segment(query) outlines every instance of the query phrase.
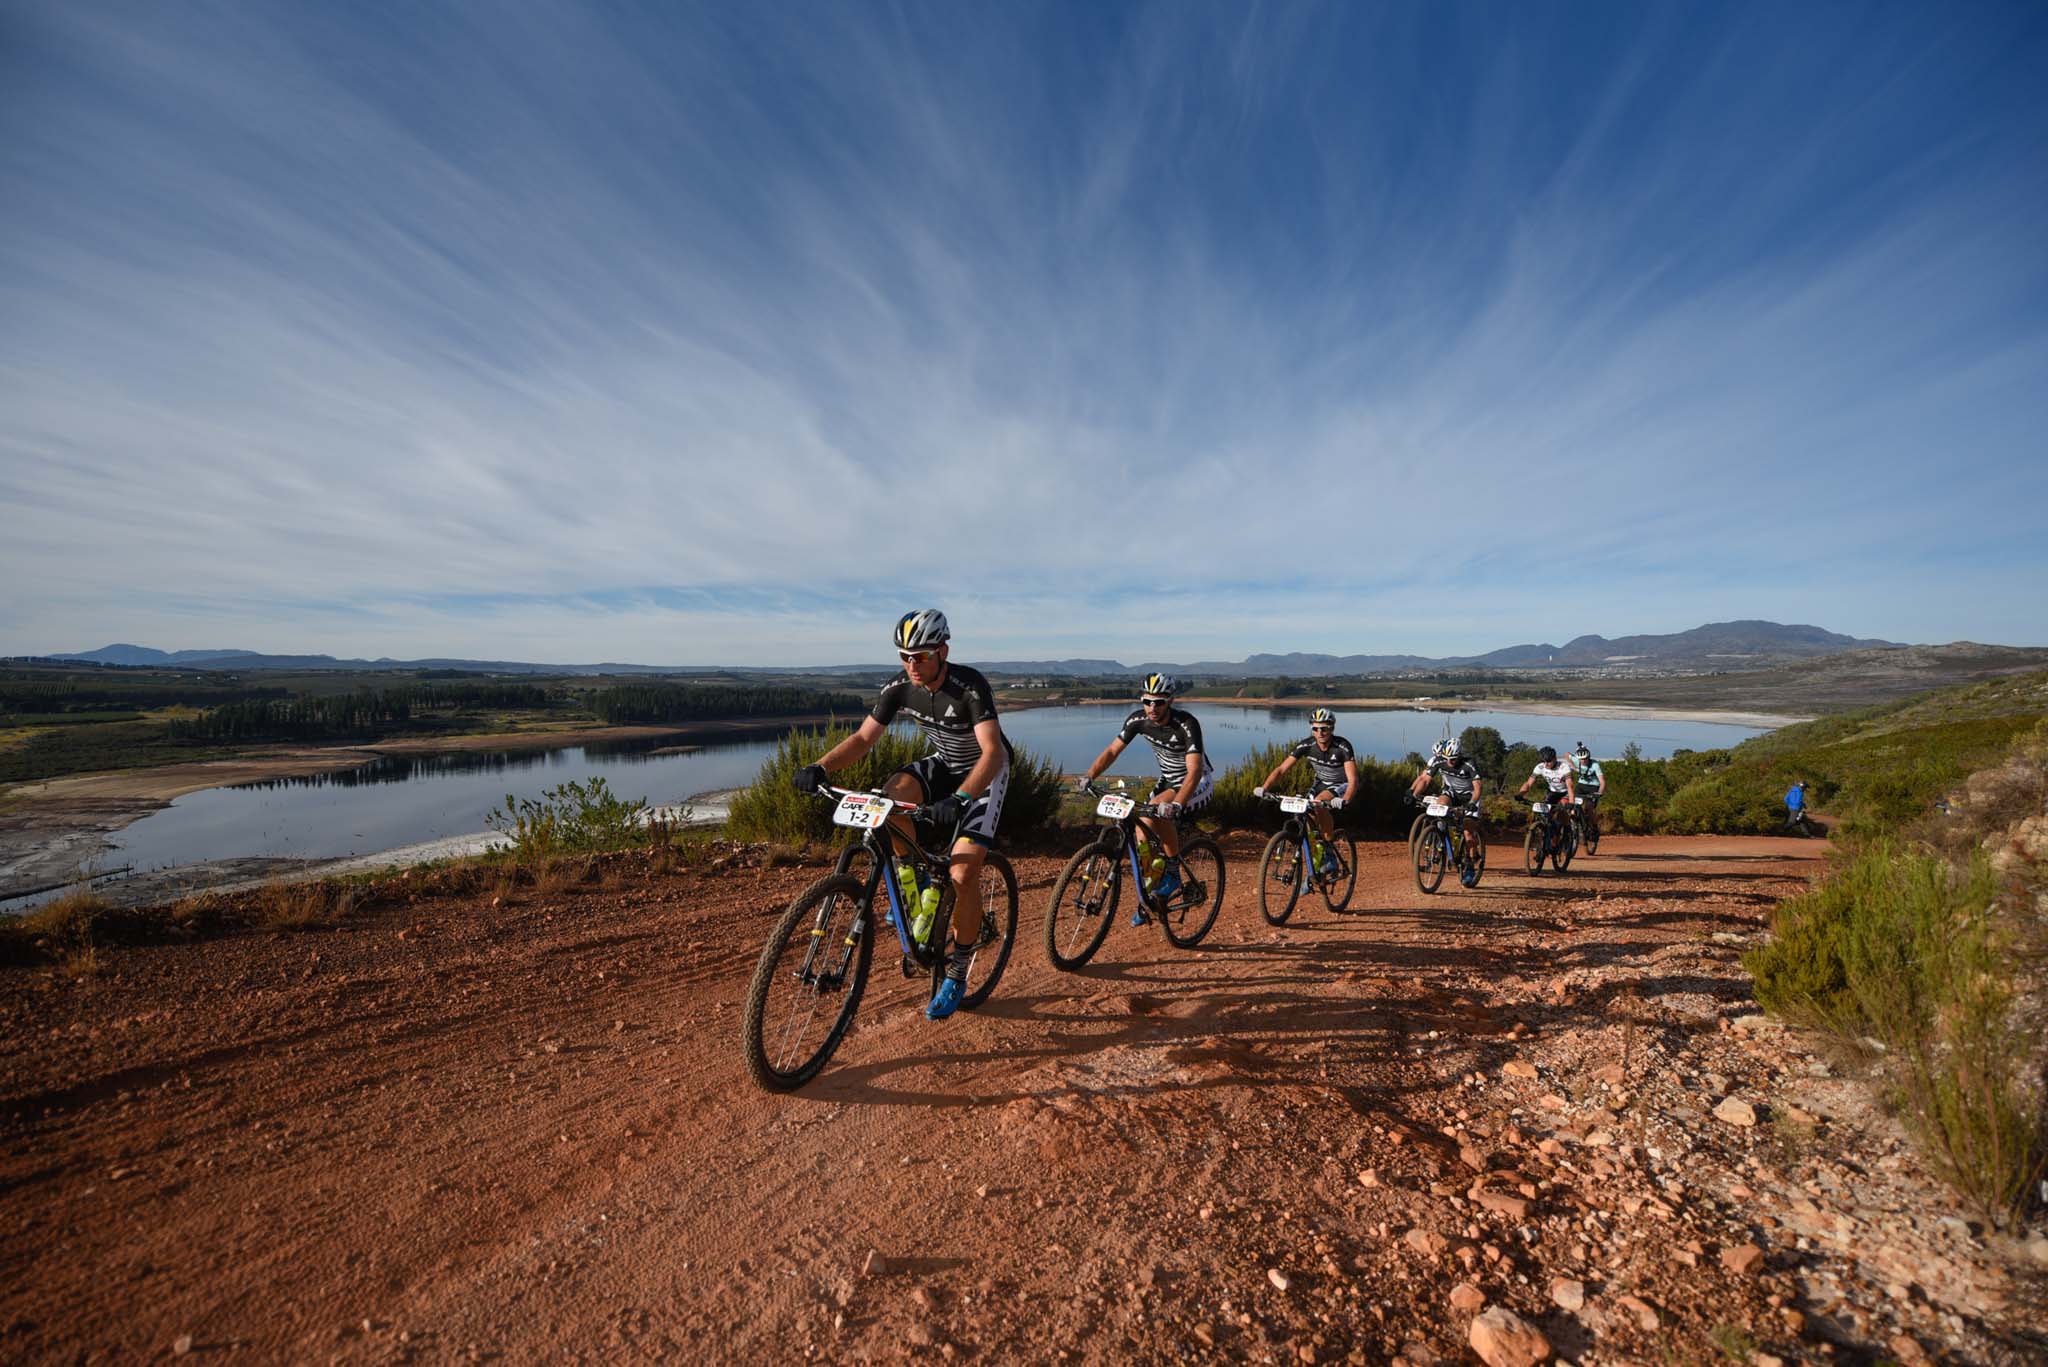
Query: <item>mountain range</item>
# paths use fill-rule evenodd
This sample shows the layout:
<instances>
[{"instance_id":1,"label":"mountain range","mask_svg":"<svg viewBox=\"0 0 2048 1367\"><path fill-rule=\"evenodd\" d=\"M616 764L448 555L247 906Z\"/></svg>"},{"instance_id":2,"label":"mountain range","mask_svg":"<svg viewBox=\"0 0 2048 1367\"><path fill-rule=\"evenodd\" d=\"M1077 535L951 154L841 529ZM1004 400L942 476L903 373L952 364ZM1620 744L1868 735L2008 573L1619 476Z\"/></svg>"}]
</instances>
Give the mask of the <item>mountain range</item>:
<instances>
[{"instance_id":1,"label":"mountain range","mask_svg":"<svg viewBox=\"0 0 2048 1367\"><path fill-rule=\"evenodd\" d=\"M1433 658L1407 654L1339 655L1313 653L1255 654L1241 661L1140 661L1128 664L1108 659L976 661L983 670L1006 675L1119 676L1159 669L1181 674L1247 677L1352 675L1465 668L1529 670L1637 667L1664 670L1747 670L1861 649L1893 647L1900 643L1850 637L1812 626L1748 620L1709 624L1678 633L1614 638L1583 634L1561 646L1545 643L1513 645L1478 655ZM872 674L893 671L892 663L797 667L723 666L663 666L620 663L562 664L454 659L342 659L326 655L275 655L243 650L162 650L129 644L113 644L94 651L38 657L69 662L234 671L285 670L411 671L449 669L501 674L647 674L720 672L759 674Z\"/></svg>"}]
</instances>

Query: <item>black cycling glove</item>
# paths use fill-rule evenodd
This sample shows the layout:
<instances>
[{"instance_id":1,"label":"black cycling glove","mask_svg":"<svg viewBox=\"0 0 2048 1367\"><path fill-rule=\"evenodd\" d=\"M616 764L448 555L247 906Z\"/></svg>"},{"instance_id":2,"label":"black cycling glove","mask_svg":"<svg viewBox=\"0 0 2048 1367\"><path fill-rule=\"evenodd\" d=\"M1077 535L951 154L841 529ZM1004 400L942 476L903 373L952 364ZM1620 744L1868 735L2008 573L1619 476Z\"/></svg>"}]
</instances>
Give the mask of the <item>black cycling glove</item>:
<instances>
[{"instance_id":1,"label":"black cycling glove","mask_svg":"<svg viewBox=\"0 0 2048 1367\"><path fill-rule=\"evenodd\" d=\"M973 805L976 799L962 792L955 792L932 805L930 812L932 821L941 828L956 826Z\"/></svg>"},{"instance_id":2,"label":"black cycling glove","mask_svg":"<svg viewBox=\"0 0 2048 1367\"><path fill-rule=\"evenodd\" d=\"M815 794L824 783L827 777L827 772L821 765L813 763L798 770L793 777L793 786L800 792Z\"/></svg>"}]
</instances>

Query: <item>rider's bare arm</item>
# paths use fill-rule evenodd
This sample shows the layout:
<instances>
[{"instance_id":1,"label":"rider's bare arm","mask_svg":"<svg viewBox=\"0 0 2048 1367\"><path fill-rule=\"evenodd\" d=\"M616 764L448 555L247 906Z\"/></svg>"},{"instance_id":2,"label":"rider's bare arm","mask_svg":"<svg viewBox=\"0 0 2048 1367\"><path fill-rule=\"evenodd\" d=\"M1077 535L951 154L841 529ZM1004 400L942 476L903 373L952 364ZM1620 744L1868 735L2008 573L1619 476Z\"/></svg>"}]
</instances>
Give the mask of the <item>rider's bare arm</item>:
<instances>
[{"instance_id":1,"label":"rider's bare arm","mask_svg":"<svg viewBox=\"0 0 2048 1367\"><path fill-rule=\"evenodd\" d=\"M985 796L1006 761L1004 742L998 721L992 717L977 723L974 729L975 737L981 747L981 756L958 790L975 799Z\"/></svg>"},{"instance_id":2,"label":"rider's bare arm","mask_svg":"<svg viewBox=\"0 0 2048 1367\"><path fill-rule=\"evenodd\" d=\"M1356 798L1359 786L1359 776L1355 761L1347 760L1344 766L1344 772L1346 779L1346 787L1342 796L1342 801L1348 805Z\"/></svg>"},{"instance_id":3,"label":"rider's bare arm","mask_svg":"<svg viewBox=\"0 0 2048 1367\"><path fill-rule=\"evenodd\" d=\"M1120 737L1112 740L1086 771L1084 777L1086 781L1092 782L1112 764L1125 748L1125 743Z\"/></svg>"},{"instance_id":4,"label":"rider's bare arm","mask_svg":"<svg viewBox=\"0 0 2048 1367\"><path fill-rule=\"evenodd\" d=\"M1290 754L1282 760L1280 764L1271 771L1260 786L1266 788L1271 788L1281 776L1288 772L1294 765L1296 761L1294 756Z\"/></svg>"},{"instance_id":5,"label":"rider's bare arm","mask_svg":"<svg viewBox=\"0 0 2048 1367\"><path fill-rule=\"evenodd\" d=\"M828 773L835 772L844 766L855 762L867 754L885 733L886 726L869 716L853 734L829 751L818 762Z\"/></svg>"},{"instance_id":6,"label":"rider's bare arm","mask_svg":"<svg viewBox=\"0 0 2048 1367\"><path fill-rule=\"evenodd\" d=\"M1186 756L1186 777L1172 800L1184 807L1191 802L1198 787L1202 772L1204 760L1200 751L1190 750Z\"/></svg>"}]
</instances>

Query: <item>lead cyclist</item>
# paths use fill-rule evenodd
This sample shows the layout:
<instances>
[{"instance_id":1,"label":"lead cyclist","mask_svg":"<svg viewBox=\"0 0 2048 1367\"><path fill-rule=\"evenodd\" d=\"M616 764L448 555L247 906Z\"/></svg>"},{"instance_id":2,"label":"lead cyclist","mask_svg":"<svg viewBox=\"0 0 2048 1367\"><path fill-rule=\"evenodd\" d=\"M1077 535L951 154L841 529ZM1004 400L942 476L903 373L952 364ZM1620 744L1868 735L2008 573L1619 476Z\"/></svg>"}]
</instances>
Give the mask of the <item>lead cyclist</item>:
<instances>
[{"instance_id":1,"label":"lead cyclist","mask_svg":"<svg viewBox=\"0 0 2048 1367\"><path fill-rule=\"evenodd\" d=\"M800 791L815 793L829 774L867 755L899 714L916 719L932 747L928 754L890 775L882 792L899 803L929 805L929 817L941 829L957 827L949 871L955 894L953 917L954 944L942 983L924 1012L928 1020L943 1020L959 1009L982 922L980 875L995 834L1012 767L1010 746L998 723L992 689L978 669L949 663L950 628L943 612L926 608L900 617L893 635L904 671L885 686L858 730L815 763L798 770L792 782ZM907 853L916 843L909 817L897 814L889 820L900 851Z\"/></svg>"}]
</instances>

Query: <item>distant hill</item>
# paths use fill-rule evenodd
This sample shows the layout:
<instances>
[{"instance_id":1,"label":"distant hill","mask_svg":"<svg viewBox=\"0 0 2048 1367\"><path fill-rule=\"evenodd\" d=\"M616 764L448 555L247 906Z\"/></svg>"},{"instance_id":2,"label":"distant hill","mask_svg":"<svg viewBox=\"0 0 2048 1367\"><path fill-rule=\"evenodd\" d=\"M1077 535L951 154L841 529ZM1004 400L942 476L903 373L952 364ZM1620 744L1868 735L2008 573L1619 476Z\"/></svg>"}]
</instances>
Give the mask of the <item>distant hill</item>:
<instances>
[{"instance_id":1,"label":"distant hill","mask_svg":"<svg viewBox=\"0 0 2048 1367\"><path fill-rule=\"evenodd\" d=\"M1248 677L1356 675L1465 668L1509 669L1522 671L1633 666L1663 670L1760 670L1856 650L1903 648L1892 642L1852 638L1812 626L1747 620L1709 624L1679 633L1622 637L1580 636L1563 645L1521 644L1474 656L1432 658L1409 654L1339 655L1311 653L1255 654L1242 661L1140 662L1133 664L1107 659L973 661L985 670L1002 675L1124 676L1159 669L1181 674ZM816 674L874 674L894 671L892 662L795 667L729 666L665 666L624 663L569 664L451 659L343 659L325 655L271 655L243 650L186 650L171 652L118 643L91 652L47 657L67 661L232 670L344 670L353 672L456 669L490 673L607 674L663 673Z\"/></svg>"}]
</instances>

